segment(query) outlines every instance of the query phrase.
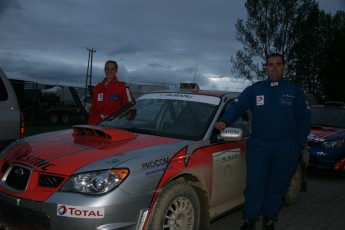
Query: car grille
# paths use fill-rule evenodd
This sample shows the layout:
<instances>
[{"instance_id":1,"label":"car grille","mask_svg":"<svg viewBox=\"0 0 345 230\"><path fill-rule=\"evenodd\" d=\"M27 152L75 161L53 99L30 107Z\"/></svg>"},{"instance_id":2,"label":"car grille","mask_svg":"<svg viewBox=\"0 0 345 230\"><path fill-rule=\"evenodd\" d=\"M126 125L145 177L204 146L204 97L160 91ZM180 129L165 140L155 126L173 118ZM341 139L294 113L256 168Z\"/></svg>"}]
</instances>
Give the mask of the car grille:
<instances>
[{"instance_id":1,"label":"car grille","mask_svg":"<svg viewBox=\"0 0 345 230\"><path fill-rule=\"evenodd\" d=\"M308 147L319 147L321 143L319 142L308 142Z\"/></svg>"},{"instance_id":2,"label":"car grille","mask_svg":"<svg viewBox=\"0 0 345 230\"><path fill-rule=\"evenodd\" d=\"M64 179L63 177L53 176L41 174L39 177L39 186L52 187L57 187L62 183Z\"/></svg>"},{"instance_id":3,"label":"car grille","mask_svg":"<svg viewBox=\"0 0 345 230\"><path fill-rule=\"evenodd\" d=\"M31 172L30 170L24 167L18 166L13 166L6 179L6 184L9 186L18 190L20 190L24 191L30 178Z\"/></svg>"},{"instance_id":4,"label":"car grille","mask_svg":"<svg viewBox=\"0 0 345 230\"><path fill-rule=\"evenodd\" d=\"M317 163L317 158L312 156L311 157L310 155L309 164L314 165Z\"/></svg>"},{"instance_id":5,"label":"car grille","mask_svg":"<svg viewBox=\"0 0 345 230\"><path fill-rule=\"evenodd\" d=\"M32 171L28 168L16 165L11 168L9 173L7 177L6 178L6 183L8 186L17 190L24 191L26 188L30 178ZM64 180L64 177L58 176L48 175L44 174L40 174L39 177L38 182L38 186L46 187L55 188L59 187Z\"/></svg>"}]
</instances>

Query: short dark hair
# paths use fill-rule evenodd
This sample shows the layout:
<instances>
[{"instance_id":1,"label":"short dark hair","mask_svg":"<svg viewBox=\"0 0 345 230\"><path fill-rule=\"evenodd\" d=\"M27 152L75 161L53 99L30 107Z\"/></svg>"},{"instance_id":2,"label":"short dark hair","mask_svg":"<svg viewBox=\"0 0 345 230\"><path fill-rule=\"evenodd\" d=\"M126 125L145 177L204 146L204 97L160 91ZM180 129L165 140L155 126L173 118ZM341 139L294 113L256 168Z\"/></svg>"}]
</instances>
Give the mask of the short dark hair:
<instances>
[{"instance_id":1,"label":"short dark hair","mask_svg":"<svg viewBox=\"0 0 345 230\"><path fill-rule=\"evenodd\" d=\"M115 65L116 71L118 70L118 65L116 61L112 60L107 60L109 61L106 61L104 68L105 68L108 63L111 63Z\"/></svg>"},{"instance_id":2,"label":"short dark hair","mask_svg":"<svg viewBox=\"0 0 345 230\"><path fill-rule=\"evenodd\" d=\"M281 57L283 65L284 63L285 65L285 59L283 55L279 53L272 53L268 55L266 59L266 66L268 63L268 59L272 57Z\"/></svg>"}]
</instances>

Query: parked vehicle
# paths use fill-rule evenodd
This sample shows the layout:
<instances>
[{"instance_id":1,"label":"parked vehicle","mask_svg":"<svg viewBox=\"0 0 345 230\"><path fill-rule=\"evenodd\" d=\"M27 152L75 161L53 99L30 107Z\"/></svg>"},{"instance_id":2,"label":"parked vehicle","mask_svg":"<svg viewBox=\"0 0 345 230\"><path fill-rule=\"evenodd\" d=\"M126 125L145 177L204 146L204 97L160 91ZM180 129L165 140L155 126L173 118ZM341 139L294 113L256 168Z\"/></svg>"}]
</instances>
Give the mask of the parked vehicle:
<instances>
[{"instance_id":1,"label":"parked vehicle","mask_svg":"<svg viewBox=\"0 0 345 230\"><path fill-rule=\"evenodd\" d=\"M337 103L336 104L332 103L331 105L324 105L312 106L311 109L312 123L311 132L308 138L308 146L310 154L310 158L309 165L320 169L324 169L333 170L335 167L335 165L345 158L345 107Z\"/></svg>"},{"instance_id":2,"label":"parked vehicle","mask_svg":"<svg viewBox=\"0 0 345 230\"><path fill-rule=\"evenodd\" d=\"M85 110L87 114L89 113L92 102L92 99L90 95L85 95L87 96L83 96L80 100L85 109Z\"/></svg>"},{"instance_id":3,"label":"parked vehicle","mask_svg":"<svg viewBox=\"0 0 345 230\"><path fill-rule=\"evenodd\" d=\"M14 90L10 82L1 68L0 69L0 150L1 150L14 140L19 139L24 137L25 130L24 129L24 117L20 110L17 98Z\"/></svg>"},{"instance_id":4,"label":"parked vehicle","mask_svg":"<svg viewBox=\"0 0 345 230\"><path fill-rule=\"evenodd\" d=\"M328 106L332 106L341 107L345 106L345 102L339 101L327 101L322 105Z\"/></svg>"},{"instance_id":5,"label":"parked vehicle","mask_svg":"<svg viewBox=\"0 0 345 230\"><path fill-rule=\"evenodd\" d=\"M306 98L310 106L317 105L318 103L314 95L309 93L305 93Z\"/></svg>"},{"instance_id":6,"label":"parked vehicle","mask_svg":"<svg viewBox=\"0 0 345 230\"><path fill-rule=\"evenodd\" d=\"M33 118L44 119L48 119L51 123L55 123L59 122L66 123L70 122L73 117L82 117L84 108L80 101L78 93L74 87L61 87L55 86L55 87L43 90L33 89L26 89L25 92L24 110L26 115L28 119Z\"/></svg>"},{"instance_id":7,"label":"parked vehicle","mask_svg":"<svg viewBox=\"0 0 345 230\"><path fill-rule=\"evenodd\" d=\"M161 229L184 229L197 230L203 227L207 228L212 220L243 205L246 170L245 157L246 153L245 142L251 131L250 124L251 116L249 112L220 133L214 128L214 124L239 94L234 92L203 91L191 89L171 92L165 91L145 94L108 117L98 125L76 125L72 129L48 133L29 137L11 145L0 155L0 221L4 227L22 229L26 226L35 226L39 229ZM300 165L291 181L285 200L289 204L296 202L305 179L306 158L301 154Z\"/></svg>"}]
</instances>

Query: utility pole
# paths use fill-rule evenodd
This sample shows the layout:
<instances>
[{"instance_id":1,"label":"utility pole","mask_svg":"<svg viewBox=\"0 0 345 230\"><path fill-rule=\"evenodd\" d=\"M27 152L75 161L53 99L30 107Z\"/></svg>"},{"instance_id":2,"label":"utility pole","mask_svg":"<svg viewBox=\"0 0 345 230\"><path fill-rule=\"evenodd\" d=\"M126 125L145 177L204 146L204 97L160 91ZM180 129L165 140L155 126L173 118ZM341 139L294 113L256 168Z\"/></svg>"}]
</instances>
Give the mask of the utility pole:
<instances>
[{"instance_id":1,"label":"utility pole","mask_svg":"<svg viewBox=\"0 0 345 230\"><path fill-rule=\"evenodd\" d=\"M193 83L197 83L196 82L195 80L197 71L198 65L198 64L197 62L195 69L193 81Z\"/></svg>"},{"instance_id":2,"label":"utility pole","mask_svg":"<svg viewBox=\"0 0 345 230\"><path fill-rule=\"evenodd\" d=\"M92 97L91 83L92 73L93 54L96 50L87 48L88 52L89 50L88 61L87 67L86 80L85 86L84 103L84 113L85 111L85 102L87 94L87 90L88 92L88 94Z\"/></svg>"},{"instance_id":3,"label":"utility pole","mask_svg":"<svg viewBox=\"0 0 345 230\"><path fill-rule=\"evenodd\" d=\"M88 63L87 67L86 84L86 88L87 88L91 87L92 73L92 69L93 57L93 53L97 51L96 50L87 48L88 52L89 50ZM88 82L89 79L89 84Z\"/></svg>"}]
</instances>

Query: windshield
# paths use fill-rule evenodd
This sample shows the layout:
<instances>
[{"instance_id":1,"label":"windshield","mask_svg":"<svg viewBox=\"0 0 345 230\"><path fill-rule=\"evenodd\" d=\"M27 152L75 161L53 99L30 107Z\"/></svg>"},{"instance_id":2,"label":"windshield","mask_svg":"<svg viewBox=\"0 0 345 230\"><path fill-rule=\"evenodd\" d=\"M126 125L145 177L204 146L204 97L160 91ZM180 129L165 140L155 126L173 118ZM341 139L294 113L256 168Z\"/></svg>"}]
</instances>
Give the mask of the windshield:
<instances>
[{"instance_id":1,"label":"windshield","mask_svg":"<svg viewBox=\"0 0 345 230\"><path fill-rule=\"evenodd\" d=\"M199 140L203 138L213 118L221 98L199 95L177 94L170 97L169 94L153 94L154 96L150 95L141 97L134 103L120 112L116 113L109 117L100 124L102 126L108 126L135 132L140 133L152 134L160 136L177 138L191 140Z\"/></svg>"},{"instance_id":2,"label":"windshield","mask_svg":"<svg viewBox=\"0 0 345 230\"><path fill-rule=\"evenodd\" d=\"M329 126L334 127L345 128L345 109L343 109L332 107L327 108L325 107L312 107L311 110L312 124L315 125Z\"/></svg>"}]
</instances>

